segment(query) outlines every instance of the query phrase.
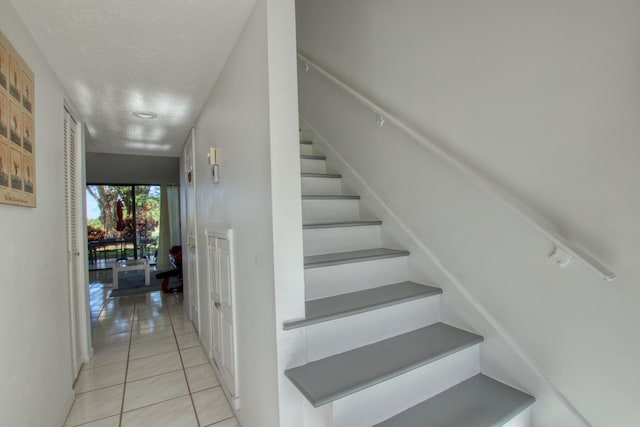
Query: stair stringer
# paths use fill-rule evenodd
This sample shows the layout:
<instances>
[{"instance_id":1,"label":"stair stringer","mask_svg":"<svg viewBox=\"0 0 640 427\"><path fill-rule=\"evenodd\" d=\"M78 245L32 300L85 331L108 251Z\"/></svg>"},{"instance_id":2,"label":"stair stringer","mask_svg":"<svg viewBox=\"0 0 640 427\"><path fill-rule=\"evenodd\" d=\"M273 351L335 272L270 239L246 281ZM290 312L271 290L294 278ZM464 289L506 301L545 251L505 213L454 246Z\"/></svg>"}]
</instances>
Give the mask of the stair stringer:
<instances>
[{"instance_id":1,"label":"stair stringer","mask_svg":"<svg viewBox=\"0 0 640 427\"><path fill-rule=\"evenodd\" d=\"M451 270L443 263L429 246L415 235L402 221L398 216L367 184L354 168L340 154L337 148L326 140L305 117L300 116L301 128L301 138L313 140L316 152L326 156L327 164L331 164L332 169L342 174L343 186L350 189L361 197L360 209L368 215L383 220L382 235L382 244L386 246L401 247L409 251L409 280L426 283L435 283L444 290L441 300L441 321L460 328L473 331L485 337L485 342L480 347L481 371L488 375L514 387L531 392L537 399L536 404L525 412L531 415L531 425L535 427L537 418L543 420L545 412L555 413L564 412L574 423L565 425L565 427L591 427L584 418L550 380L543 373L542 369L528 356L526 352L489 312L466 288ZM514 420L516 426L522 421Z\"/></svg>"}]
</instances>

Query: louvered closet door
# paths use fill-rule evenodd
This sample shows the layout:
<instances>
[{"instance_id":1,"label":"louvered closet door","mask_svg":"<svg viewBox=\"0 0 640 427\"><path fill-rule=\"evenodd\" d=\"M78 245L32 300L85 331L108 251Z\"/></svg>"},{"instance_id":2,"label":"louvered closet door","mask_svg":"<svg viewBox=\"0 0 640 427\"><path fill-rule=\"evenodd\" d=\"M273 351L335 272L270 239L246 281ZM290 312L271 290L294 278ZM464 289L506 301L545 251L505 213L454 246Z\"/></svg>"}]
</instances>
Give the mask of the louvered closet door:
<instances>
[{"instance_id":1,"label":"louvered closet door","mask_svg":"<svg viewBox=\"0 0 640 427\"><path fill-rule=\"evenodd\" d=\"M64 115L64 156L65 178L65 199L68 271L69 282L68 287L69 324L72 358L72 369L75 380L80 370L82 359L80 344L78 302L78 268L80 254L78 240L78 162L78 142L76 133L77 123L65 108Z\"/></svg>"}]
</instances>

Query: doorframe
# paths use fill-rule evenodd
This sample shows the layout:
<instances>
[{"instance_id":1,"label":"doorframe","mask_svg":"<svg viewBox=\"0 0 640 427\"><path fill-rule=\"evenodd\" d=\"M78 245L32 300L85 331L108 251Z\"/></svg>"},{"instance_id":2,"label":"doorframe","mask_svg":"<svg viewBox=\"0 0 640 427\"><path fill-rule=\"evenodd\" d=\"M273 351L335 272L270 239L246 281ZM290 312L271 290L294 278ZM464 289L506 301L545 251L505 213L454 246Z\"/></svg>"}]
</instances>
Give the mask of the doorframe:
<instances>
[{"instance_id":1,"label":"doorframe","mask_svg":"<svg viewBox=\"0 0 640 427\"><path fill-rule=\"evenodd\" d=\"M76 170L76 178L74 186L76 204L76 243L78 254L70 254L77 257L76 270L68 272L75 275L75 288L69 282L70 301L71 305L70 310L72 316L70 320L71 330L71 352L75 348L79 349L80 355L80 364L88 363L93 355L93 349L91 341L91 327L88 285L88 265L84 260L88 260L86 205L86 165L84 127L79 114L65 97L63 104L63 118L66 111L75 122L76 158L68 160L75 162ZM75 366L75 354L72 354L71 366ZM79 372L79 368L77 372L73 372L75 377ZM65 169L65 176L69 172Z\"/></svg>"}]
</instances>

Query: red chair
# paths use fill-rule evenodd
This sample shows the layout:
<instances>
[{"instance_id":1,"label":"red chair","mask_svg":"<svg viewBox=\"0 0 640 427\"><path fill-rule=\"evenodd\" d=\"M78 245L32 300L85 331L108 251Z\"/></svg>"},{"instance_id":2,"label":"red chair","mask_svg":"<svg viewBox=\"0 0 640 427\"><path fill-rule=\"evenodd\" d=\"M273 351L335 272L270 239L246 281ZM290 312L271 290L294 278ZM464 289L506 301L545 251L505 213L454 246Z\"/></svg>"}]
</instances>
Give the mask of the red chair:
<instances>
[{"instance_id":1,"label":"red chair","mask_svg":"<svg viewBox=\"0 0 640 427\"><path fill-rule=\"evenodd\" d=\"M177 292L182 292L183 288L182 284L175 288L169 289L169 283L171 277L177 277L182 281L182 250L180 245L170 247L169 253L169 259L173 269L163 272L156 274L156 278L163 279L162 286L162 291L166 293Z\"/></svg>"}]
</instances>

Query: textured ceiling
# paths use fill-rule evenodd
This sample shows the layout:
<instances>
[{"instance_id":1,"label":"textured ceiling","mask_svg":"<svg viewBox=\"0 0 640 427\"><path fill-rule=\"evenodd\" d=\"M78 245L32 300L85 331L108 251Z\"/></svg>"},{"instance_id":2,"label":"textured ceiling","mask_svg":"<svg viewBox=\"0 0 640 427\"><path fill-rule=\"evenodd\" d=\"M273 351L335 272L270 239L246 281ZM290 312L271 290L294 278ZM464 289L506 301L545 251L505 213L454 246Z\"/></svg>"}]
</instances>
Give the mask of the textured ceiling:
<instances>
[{"instance_id":1,"label":"textured ceiling","mask_svg":"<svg viewBox=\"0 0 640 427\"><path fill-rule=\"evenodd\" d=\"M256 0L10 0L63 84L66 94L86 123L88 131L87 151L111 153L174 156L179 156L181 148ZM145 120L133 116L132 111L152 111L159 116L153 120Z\"/></svg>"}]
</instances>

